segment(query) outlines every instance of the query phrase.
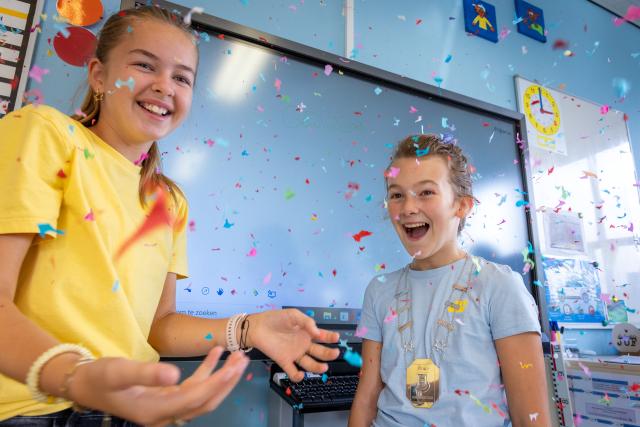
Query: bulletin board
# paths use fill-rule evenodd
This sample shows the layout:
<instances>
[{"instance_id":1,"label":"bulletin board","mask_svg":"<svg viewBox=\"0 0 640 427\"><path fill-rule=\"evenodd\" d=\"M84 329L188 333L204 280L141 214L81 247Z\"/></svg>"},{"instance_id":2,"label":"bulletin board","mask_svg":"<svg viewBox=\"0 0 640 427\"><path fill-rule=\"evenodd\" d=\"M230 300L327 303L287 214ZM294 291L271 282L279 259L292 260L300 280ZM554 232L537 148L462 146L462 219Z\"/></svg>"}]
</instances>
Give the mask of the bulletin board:
<instances>
[{"instance_id":1,"label":"bulletin board","mask_svg":"<svg viewBox=\"0 0 640 427\"><path fill-rule=\"evenodd\" d=\"M640 240L638 236L640 213L639 183L635 169L627 123L628 118L623 112L606 105L600 105L516 76L519 110L525 114L528 144L526 155L532 181L530 197L536 202L535 219L543 262L549 319L564 322L564 326L607 326L612 319L607 313L607 307L618 306L615 320L624 321L625 316L619 317L619 304L623 302L627 320L637 325L640 319L637 312L640 308L640 272L637 261L640 257ZM575 272L580 272L584 280L574 280Z\"/></svg>"},{"instance_id":2,"label":"bulletin board","mask_svg":"<svg viewBox=\"0 0 640 427\"><path fill-rule=\"evenodd\" d=\"M43 4L42 0L0 0L0 118L9 112L19 108L22 104L22 98L26 85L33 51L38 28L33 26L37 16L41 15Z\"/></svg>"}]
</instances>

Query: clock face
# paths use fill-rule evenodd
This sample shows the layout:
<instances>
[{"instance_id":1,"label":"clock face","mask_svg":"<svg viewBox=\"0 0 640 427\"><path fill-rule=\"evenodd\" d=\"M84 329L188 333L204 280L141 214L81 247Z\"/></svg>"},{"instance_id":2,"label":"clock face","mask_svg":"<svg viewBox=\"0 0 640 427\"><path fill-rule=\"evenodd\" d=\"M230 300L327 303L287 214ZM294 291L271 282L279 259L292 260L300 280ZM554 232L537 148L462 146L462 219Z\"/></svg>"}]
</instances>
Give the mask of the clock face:
<instances>
[{"instance_id":1,"label":"clock face","mask_svg":"<svg viewBox=\"0 0 640 427\"><path fill-rule=\"evenodd\" d=\"M542 87L537 85L531 85L525 91L523 101L525 113L529 121L535 128L539 132L548 135L556 134L560 128L560 112L557 103L549 91Z\"/></svg>"}]
</instances>

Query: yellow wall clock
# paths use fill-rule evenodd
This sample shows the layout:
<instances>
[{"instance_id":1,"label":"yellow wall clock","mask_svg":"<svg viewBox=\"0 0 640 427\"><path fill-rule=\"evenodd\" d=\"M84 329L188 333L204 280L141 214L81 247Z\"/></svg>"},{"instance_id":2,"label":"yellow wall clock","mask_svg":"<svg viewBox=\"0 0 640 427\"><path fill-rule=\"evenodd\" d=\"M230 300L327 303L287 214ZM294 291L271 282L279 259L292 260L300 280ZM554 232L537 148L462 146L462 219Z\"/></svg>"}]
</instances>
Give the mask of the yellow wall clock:
<instances>
[{"instance_id":1,"label":"yellow wall clock","mask_svg":"<svg viewBox=\"0 0 640 427\"><path fill-rule=\"evenodd\" d=\"M555 135L560 129L560 111L557 103L551 93L546 89L538 85L531 85L524 91L523 103L524 111L529 121L534 127L539 132L546 135Z\"/></svg>"}]
</instances>

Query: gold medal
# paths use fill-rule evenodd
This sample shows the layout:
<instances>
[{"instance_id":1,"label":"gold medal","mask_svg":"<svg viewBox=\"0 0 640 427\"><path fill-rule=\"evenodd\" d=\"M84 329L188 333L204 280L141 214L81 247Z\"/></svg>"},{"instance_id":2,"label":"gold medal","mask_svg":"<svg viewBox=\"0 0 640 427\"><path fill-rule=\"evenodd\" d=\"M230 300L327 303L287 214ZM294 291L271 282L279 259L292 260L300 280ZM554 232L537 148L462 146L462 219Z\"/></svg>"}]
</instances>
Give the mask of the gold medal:
<instances>
[{"instance_id":1,"label":"gold medal","mask_svg":"<svg viewBox=\"0 0 640 427\"><path fill-rule=\"evenodd\" d=\"M438 366L430 359L415 359L407 369L406 380L406 393L407 397L411 402L414 407L421 408L431 408L439 397L439 389L440 375Z\"/></svg>"}]
</instances>

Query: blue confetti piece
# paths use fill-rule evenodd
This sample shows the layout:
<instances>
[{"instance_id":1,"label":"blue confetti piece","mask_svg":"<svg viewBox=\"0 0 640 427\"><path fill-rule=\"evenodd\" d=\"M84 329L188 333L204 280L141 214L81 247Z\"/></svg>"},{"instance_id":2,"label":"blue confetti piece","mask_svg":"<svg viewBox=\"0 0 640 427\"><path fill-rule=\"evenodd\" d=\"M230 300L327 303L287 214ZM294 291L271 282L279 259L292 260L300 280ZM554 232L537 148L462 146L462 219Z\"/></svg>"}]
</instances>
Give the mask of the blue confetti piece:
<instances>
[{"instance_id":1,"label":"blue confetti piece","mask_svg":"<svg viewBox=\"0 0 640 427\"><path fill-rule=\"evenodd\" d=\"M322 382L325 383L327 382L328 378L328 377L326 373L323 373L322 377L321 378Z\"/></svg>"},{"instance_id":2,"label":"blue confetti piece","mask_svg":"<svg viewBox=\"0 0 640 427\"><path fill-rule=\"evenodd\" d=\"M212 333L208 333L205 337L205 340L211 340L213 339L213 335Z\"/></svg>"},{"instance_id":3,"label":"blue confetti piece","mask_svg":"<svg viewBox=\"0 0 640 427\"><path fill-rule=\"evenodd\" d=\"M241 154L242 156L247 157L249 156L249 153L245 150L243 150Z\"/></svg>"},{"instance_id":4,"label":"blue confetti piece","mask_svg":"<svg viewBox=\"0 0 640 427\"><path fill-rule=\"evenodd\" d=\"M70 133L73 134L75 130L75 126L73 125L69 125L68 128Z\"/></svg>"},{"instance_id":5,"label":"blue confetti piece","mask_svg":"<svg viewBox=\"0 0 640 427\"><path fill-rule=\"evenodd\" d=\"M127 27L127 32L129 33L133 32L133 28L130 26Z\"/></svg>"},{"instance_id":6,"label":"blue confetti piece","mask_svg":"<svg viewBox=\"0 0 640 427\"><path fill-rule=\"evenodd\" d=\"M308 316L313 318L315 314L316 313L312 310L310 309L306 311L306 313Z\"/></svg>"},{"instance_id":7,"label":"blue confetti piece","mask_svg":"<svg viewBox=\"0 0 640 427\"><path fill-rule=\"evenodd\" d=\"M441 121L441 125L443 128L447 128L449 127L448 122L448 118L446 117L442 117Z\"/></svg>"},{"instance_id":8,"label":"blue confetti piece","mask_svg":"<svg viewBox=\"0 0 640 427\"><path fill-rule=\"evenodd\" d=\"M356 352L349 350L347 351L346 351L343 357L346 362L352 366L357 367L362 367L362 358L360 354Z\"/></svg>"},{"instance_id":9,"label":"blue confetti piece","mask_svg":"<svg viewBox=\"0 0 640 427\"><path fill-rule=\"evenodd\" d=\"M224 228L228 228L227 229L231 228L234 224L235 223L231 223L227 220L229 219L225 219Z\"/></svg>"},{"instance_id":10,"label":"blue confetti piece","mask_svg":"<svg viewBox=\"0 0 640 427\"><path fill-rule=\"evenodd\" d=\"M447 63L451 62L452 59L452 55L450 53L446 58L444 62Z\"/></svg>"},{"instance_id":11,"label":"blue confetti piece","mask_svg":"<svg viewBox=\"0 0 640 427\"><path fill-rule=\"evenodd\" d=\"M228 147L229 146L229 142L222 138L220 138L216 140L217 144L218 144L224 147Z\"/></svg>"},{"instance_id":12,"label":"blue confetti piece","mask_svg":"<svg viewBox=\"0 0 640 427\"><path fill-rule=\"evenodd\" d=\"M435 77L434 80L437 84L439 88L440 87L443 81L444 80L440 77Z\"/></svg>"},{"instance_id":13,"label":"blue confetti piece","mask_svg":"<svg viewBox=\"0 0 640 427\"><path fill-rule=\"evenodd\" d=\"M429 152L429 147L428 147L424 149L417 149L416 151L416 155L417 157L421 157L427 155Z\"/></svg>"},{"instance_id":14,"label":"blue confetti piece","mask_svg":"<svg viewBox=\"0 0 640 427\"><path fill-rule=\"evenodd\" d=\"M112 288L112 292L116 292L119 288L120 282L119 284L119 280L116 280L113 285Z\"/></svg>"},{"instance_id":15,"label":"blue confetti piece","mask_svg":"<svg viewBox=\"0 0 640 427\"><path fill-rule=\"evenodd\" d=\"M65 26L59 23L54 23L54 28L57 29L60 34L66 39L71 35Z\"/></svg>"},{"instance_id":16,"label":"blue confetti piece","mask_svg":"<svg viewBox=\"0 0 640 427\"><path fill-rule=\"evenodd\" d=\"M377 280L382 283L386 282L386 276L384 275L382 275L377 277Z\"/></svg>"},{"instance_id":17,"label":"blue confetti piece","mask_svg":"<svg viewBox=\"0 0 640 427\"><path fill-rule=\"evenodd\" d=\"M378 87L377 86L374 90L374 92L376 95L380 95L382 93L382 89Z\"/></svg>"},{"instance_id":18,"label":"blue confetti piece","mask_svg":"<svg viewBox=\"0 0 640 427\"><path fill-rule=\"evenodd\" d=\"M371 202L372 200L372 195L368 195L367 197L366 195L365 201L367 202Z\"/></svg>"},{"instance_id":19,"label":"blue confetti piece","mask_svg":"<svg viewBox=\"0 0 640 427\"><path fill-rule=\"evenodd\" d=\"M529 204L529 202L525 200L518 200L515 205L516 207L520 207L525 206Z\"/></svg>"},{"instance_id":20,"label":"blue confetti piece","mask_svg":"<svg viewBox=\"0 0 640 427\"><path fill-rule=\"evenodd\" d=\"M206 42L208 42L210 41L210 37L208 33L204 32L200 32L199 35L200 39Z\"/></svg>"},{"instance_id":21,"label":"blue confetti piece","mask_svg":"<svg viewBox=\"0 0 640 427\"><path fill-rule=\"evenodd\" d=\"M47 232L51 231L58 234L63 235L64 231L53 228L50 224L40 223L42 224L38 224L40 238L44 238Z\"/></svg>"},{"instance_id":22,"label":"blue confetti piece","mask_svg":"<svg viewBox=\"0 0 640 427\"><path fill-rule=\"evenodd\" d=\"M6 33L8 31L7 27L0 22L0 31L4 33Z\"/></svg>"},{"instance_id":23,"label":"blue confetti piece","mask_svg":"<svg viewBox=\"0 0 640 427\"><path fill-rule=\"evenodd\" d=\"M130 92L133 92L135 84L134 78L130 76L128 80L124 81L117 79L115 83L116 88L120 89L121 87L125 86L129 87Z\"/></svg>"}]
</instances>

